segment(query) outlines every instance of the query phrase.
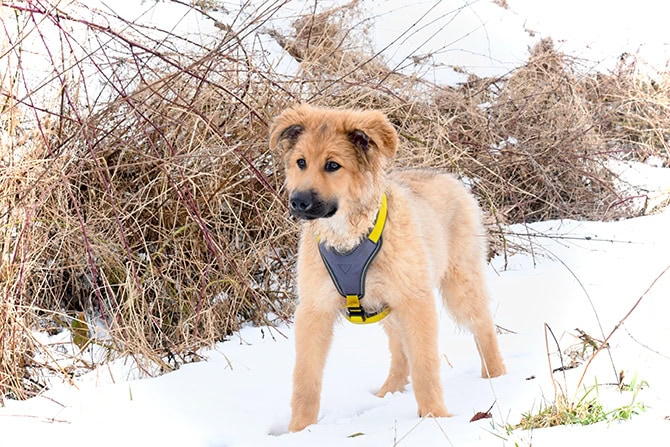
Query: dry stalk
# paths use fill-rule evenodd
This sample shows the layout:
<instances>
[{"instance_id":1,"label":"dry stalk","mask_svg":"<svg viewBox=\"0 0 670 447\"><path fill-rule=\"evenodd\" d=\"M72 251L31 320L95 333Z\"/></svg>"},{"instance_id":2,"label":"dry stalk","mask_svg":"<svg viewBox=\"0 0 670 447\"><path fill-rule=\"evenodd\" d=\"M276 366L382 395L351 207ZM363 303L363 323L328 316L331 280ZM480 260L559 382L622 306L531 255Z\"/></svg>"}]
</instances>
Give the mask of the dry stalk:
<instances>
[{"instance_id":1,"label":"dry stalk","mask_svg":"<svg viewBox=\"0 0 670 447\"><path fill-rule=\"evenodd\" d=\"M613 328L604 340L595 351L592 356L590 356L585 366L575 389L579 390L582 384L589 367L595 358L603 349L608 347L611 338L637 308L642 301L648 294L655 285L670 269L670 265L667 265L664 270L660 272L655 279L651 282L647 288L635 302L627 312Z\"/></svg>"}]
</instances>

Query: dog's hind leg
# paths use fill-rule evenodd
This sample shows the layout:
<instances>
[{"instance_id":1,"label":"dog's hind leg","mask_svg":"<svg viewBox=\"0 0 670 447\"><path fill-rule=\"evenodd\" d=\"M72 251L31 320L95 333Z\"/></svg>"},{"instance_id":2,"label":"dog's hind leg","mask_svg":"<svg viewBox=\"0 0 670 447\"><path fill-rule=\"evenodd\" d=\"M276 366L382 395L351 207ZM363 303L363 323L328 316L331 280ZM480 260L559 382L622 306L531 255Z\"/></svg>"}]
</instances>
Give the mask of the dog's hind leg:
<instances>
[{"instance_id":1,"label":"dog's hind leg","mask_svg":"<svg viewBox=\"0 0 670 447\"><path fill-rule=\"evenodd\" d=\"M402 392L408 383L409 369L409 365L399 327L392 319L387 319L382 322L384 329L388 336L389 342L389 349L391 353L391 363L389 373L385 382L377 393L377 397L384 397L387 393Z\"/></svg>"},{"instance_id":2,"label":"dog's hind leg","mask_svg":"<svg viewBox=\"0 0 670 447\"><path fill-rule=\"evenodd\" d=\"M292 432L299 431L312 424L317 422L324 369L327 356L331 344L336 314L317 311L311 307L299 305L296 310L295 319L295 334L296 358L293 376L293 385L291 405L291 418L288 429Z\"/></svg>"},{"instance_id":3,"label":"dog's hind leg","mask_svg":"<svg viewBox=\"0 0 670 447\"><path fill-rule=\"evenodd\" d=\"M481 359L481 371L482 377L495 377L505 374L506 370L499 349L495 328L489 307L488 296L484 287L484 274L476 264L467 269L452 266L443 279L441 285L441 292L446 307L457 323L466 327L473 333Z\"/></svg>"}]
</instances>

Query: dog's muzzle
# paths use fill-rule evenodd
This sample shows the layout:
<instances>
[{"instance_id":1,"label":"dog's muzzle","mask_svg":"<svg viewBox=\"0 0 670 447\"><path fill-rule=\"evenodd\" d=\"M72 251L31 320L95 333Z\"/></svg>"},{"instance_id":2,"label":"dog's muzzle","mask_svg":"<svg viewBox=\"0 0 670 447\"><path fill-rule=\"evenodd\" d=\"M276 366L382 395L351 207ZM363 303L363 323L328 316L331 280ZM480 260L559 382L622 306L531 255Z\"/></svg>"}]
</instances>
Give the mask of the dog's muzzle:
<instances>
[{"instance_id":1,"label":"dog's muzzle","mask_svg":"<svg viewBox=\"0 0 670 447\"><path fill-rule=\"evenodd\" d=\"M314 191L297 191L292 193L289 198L289 208L292 215L301 219L310 220L321 218L327 218L333 216L336 212L338 208L336 201L327 201L321 200L318 194Z\"/></svg>"}]
</instances>

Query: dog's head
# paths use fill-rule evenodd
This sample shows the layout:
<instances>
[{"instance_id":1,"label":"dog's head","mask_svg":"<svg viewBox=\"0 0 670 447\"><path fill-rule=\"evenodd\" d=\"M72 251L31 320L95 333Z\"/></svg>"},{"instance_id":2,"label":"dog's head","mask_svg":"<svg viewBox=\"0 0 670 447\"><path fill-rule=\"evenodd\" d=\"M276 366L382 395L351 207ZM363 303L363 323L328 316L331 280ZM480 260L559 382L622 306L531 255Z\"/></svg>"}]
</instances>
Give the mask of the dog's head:
<instances>
[{"instance_id":1,"label":"dog's head","mask_svg":"<svg viewBox=\"0 0 670 447\"><path fill-rule=\"evenodd\" d=\"M394 157L398 143L397 133L383 113L376 111L362 111L318 108L306 105L299 105L286 110L275 119L270 132L270 147L282 151L286 173L286 186L288 191L290 212L298 218L309 220L332 217L337 213L347 216L359 207L370 206L371 201L378 202L380 184L386 159Z\"/></svg>"}]
</instances>

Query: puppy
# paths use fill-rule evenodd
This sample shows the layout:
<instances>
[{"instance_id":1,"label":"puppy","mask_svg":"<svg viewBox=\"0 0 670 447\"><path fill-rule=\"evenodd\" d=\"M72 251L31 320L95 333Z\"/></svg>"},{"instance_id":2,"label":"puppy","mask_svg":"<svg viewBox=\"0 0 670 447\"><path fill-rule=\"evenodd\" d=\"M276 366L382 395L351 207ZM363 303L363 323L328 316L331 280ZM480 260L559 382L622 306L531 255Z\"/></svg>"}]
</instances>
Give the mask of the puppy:
<instances>
[{"instance_id":1,"label":"puppy","mask_svg":"<svg viewBox=\"0 0 670 447\"><path fill-rule=\"evenodd\" d=\"M270 147L283 153L290 212L303 222L298 252L297 281L299 300L295 315L296 359L293 377L290 431L299 431L317 422L324 367L331 343L335 321L343 315L353 322L360 323L380 320L388 336L391 355L390 371L377 396L403 391L411 378L420 416L449 417L443 401L438 348L438 321L433 291L439 289L444 305L456 321L473 333L481 359L482 377L495 377L506 373L499 349L484 282L486 236L477 202L456 178L440 171L423 169L386 172L385 166L397 151L398 136L388 119L381 112L318 108L300 104L286 110L274 120L270 134ZM354 278L345 276L354 271Z\"/></svg>"}]
</instances>

